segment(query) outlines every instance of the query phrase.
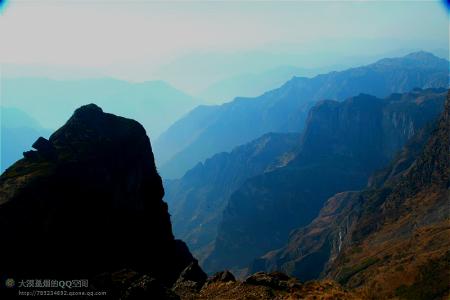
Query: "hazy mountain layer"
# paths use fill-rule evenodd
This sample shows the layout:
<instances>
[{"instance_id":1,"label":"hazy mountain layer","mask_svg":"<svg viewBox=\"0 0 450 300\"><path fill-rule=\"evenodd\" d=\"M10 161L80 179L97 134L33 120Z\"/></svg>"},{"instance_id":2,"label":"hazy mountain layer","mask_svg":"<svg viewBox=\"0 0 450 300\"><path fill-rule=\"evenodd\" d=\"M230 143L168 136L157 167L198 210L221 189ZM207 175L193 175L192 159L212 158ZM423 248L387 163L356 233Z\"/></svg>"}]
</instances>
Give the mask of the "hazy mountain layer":
<instances>
[{"instance_id":1,"label":"hazy mountain layer","mask_svg":"<svg viewBox=\"0 0 450 300\"><path fill-rule=\"evenodd\" d=\"M241 74L218 81L209 86L199 96L212 104L220 104L226 101L229 101L238 95L242 97L255 97L260 95L269 90L277 88L295 76L303 76L308 77L320 74L315 70L309 70L291 66L282 66L254 74L250 73Z\"/></svg>"},{"instance_id":2,"label":"hazy mountain layer","mask_svg":"<svg viewBox=\"0 0 450 300\"><path fill-rule=\"evenodd\" d=\"M40 136L48 137L51 132L45 129L35 120L24 112L16 108L4 107L0 107L0 128L1 132L0 137L1 137L0 146L1 146L0 153L1 153L0 160L0 172L3 172L4 170L22 157L24 151L30 150L33 142Z\"/></svg>"},{"instance_id":3,"label":"hazy mountain layer","mask_svg":"<svg viewBox=\"0 0 450 300\"><path fill-rule=\"evenodd\" d=\"M219 106L203 106L196 108L169 128L155 143L155 152L161 165L160 170L163 178L177 178L182 176L186 171L213 154L225 151L229 151L236 146L252 140L268 132L299 132L303 129L309 109L319 100L328 99L343 100L348 97L364 93L380 97L384 97L394 92L405 92L417 87L423 88L434 87L447 87L449 78L449 65L447 60L441 59L425 52L417 52L398 58L383 59L373 64L338 72L333 72L311 78L295 77L279 88L265 93L259 97L251 98L237 98L233 101Z\"/></svg>"},{"instance_id":4,"label":"hazy mountain layer","mask_svg":"<svg viewBox=\"0 0 450 300\"><path fill-rule=\"evenodd\" d=\"M186 241L193 252L201 261L211 248L211 244L216 238L217 228L222 216L223 210L227 205L229 196L247 179L287 164L293 155L290 151L298 144L300 139L299 134L281 134L269 133L252 142L236 148L228 153L219 153L187 172L181 179L164 181L166 193L165 199L168 203L176 236Z\"/></svg>"},{"instance_id":5,"label":"hazy mountain layer","mask_svg":"<svg viewBox=\"0 0 450 300\"><path fill-rule=\"evenodd\" d=\"M174 122L198 104L194 99L164 82L160 81L154 81L134 83L108 78L73 80L55 80L43 78L7 78L2 80L2 105L19 108L30 115L46 128L59 128L70 115L72 111L84 103L87 99L100 105L111 112L138 120L151 134L154 139Z\"/></svg>"}]
</instances>

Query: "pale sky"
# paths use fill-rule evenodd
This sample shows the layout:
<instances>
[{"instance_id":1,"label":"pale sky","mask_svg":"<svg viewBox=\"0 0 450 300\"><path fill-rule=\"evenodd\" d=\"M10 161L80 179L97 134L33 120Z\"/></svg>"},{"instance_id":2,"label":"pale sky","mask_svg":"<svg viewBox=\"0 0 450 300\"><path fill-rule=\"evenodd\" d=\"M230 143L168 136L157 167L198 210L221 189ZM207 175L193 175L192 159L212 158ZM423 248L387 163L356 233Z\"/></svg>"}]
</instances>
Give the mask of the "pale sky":
<instances>
[{"instance_id":1,"label":"pale sky","mask_svg":"<svg viewBox=\"0 0 450 300\"><path fill-rule=\"evenodd\" d=\"M279 54L333 52L348 56L357 55L368 56L407 48L448 49L449 30L448 15L440 1L397 1L393 2L331 1L260 2L256 1L239 2L139 1L56 1L9 1L9 2L0 18L0 63L26 66L37 66L45 68L82 70L96 74L134 80L156 79L159 69L189 55L217 53L224 55L257 51Z\"/></svg>"}]
</instances>

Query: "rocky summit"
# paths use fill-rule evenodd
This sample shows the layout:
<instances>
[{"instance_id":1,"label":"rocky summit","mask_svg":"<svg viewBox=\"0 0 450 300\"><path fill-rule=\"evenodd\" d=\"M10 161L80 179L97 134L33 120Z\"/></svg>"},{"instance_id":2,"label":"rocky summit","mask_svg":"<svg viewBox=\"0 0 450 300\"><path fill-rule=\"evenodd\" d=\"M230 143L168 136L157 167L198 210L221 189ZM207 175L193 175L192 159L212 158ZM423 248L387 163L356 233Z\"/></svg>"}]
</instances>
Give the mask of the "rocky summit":
<instances>
[{"instance_id":1,"label":"rocky summit","mask_svg":"<svg viewBox=\"0 0 450 300\"><path fill-rule=\"evenodd\" d=\"M184 243L174 239L166 202L161 201L164 193L161 179L156 170L151 144L144 129L138 122L103 112L101 108L92 103L76 110L69 120L47 140L40 137L33 145L36 151L25 152L24 157L5 171L0 178L0 228L2 240L0 269L9 276L16 278L91 278L105 272L109 273L124 269L131 269L137 272L148 274L166 284L175 282L180 272L194 260Z\"/></svg>"}]
</instances>

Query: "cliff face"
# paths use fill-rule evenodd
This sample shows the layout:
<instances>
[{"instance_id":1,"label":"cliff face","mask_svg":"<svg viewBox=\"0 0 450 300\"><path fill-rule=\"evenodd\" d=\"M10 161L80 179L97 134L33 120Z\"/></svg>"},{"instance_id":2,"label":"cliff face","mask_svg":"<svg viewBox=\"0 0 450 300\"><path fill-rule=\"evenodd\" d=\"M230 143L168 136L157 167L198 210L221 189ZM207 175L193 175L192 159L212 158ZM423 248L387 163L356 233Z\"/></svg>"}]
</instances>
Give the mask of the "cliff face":
<instances>
[{"instance_id":1,"label":"cliff face","mask_svg":"<svg viewBox=\"0 0 450 300\"><path fill-rule=\"evenodd\" d=\"M331 277L348 286L357 289L366 298L388 298L397 297L409 299L439 299L449 293L448 277L450 221L448 207L449 191L450 151L450 103L447 97L445 109L436 126L429 126L418 132L410 142L385 170L377 173L372 180L369 188L360 192L347 192L336 195L328 200L317 218L307 226L294 231L285 247L268 253L253 263L250 270L281 270L305 280L322 277Z\"/></svg>"},{"instance_id":2,"label":"cliff face","mask_svg":"<svg viewBox=\"0 0 450 300\"><path fill-rule=\"evenodd\" d=\"M219 153L187 172L181 179L165 181L166 194L165 198L171 210L174 233L188 243L190 249L200 261L208 253L217 234L217 227L221 220L223 211L227 204L229 196L247 179L253 176L261 174L286 164L294 155L288 152L298 144L300 138L299 134L293 134L269 133L247 144L237 147L229 153Z\"/></svg>"},{"instance_id":3,"label":"cliff face","mask_svg":"<svg viewBox=\"0 0 450 300\"><path fill-rule=\"evenodd\" d=\"M448 95L444 111L422 152L411 165L397 180L387 181L382 188L366 192L359 213L350 230L346 234L341 250L326 268L327 276L335 278L347 285L365 290L369 293L376 290L379 295L394 296L410 299L433 299L444 297L450 293L448 264L450 260L450 217L448 203L450 195L449 189L450 185L450 97ZM362 249L356 253L352 249Z\"/></svg>"},{"instance_id":4,"label":"cliff face","mask_svg":"<svg viewBox=\"0 0 450 300\"><path fill-rule=\"evenodd\" d=\"M69 276L88 276L128 268L144 272L150 272L167 283L175 280L178 273L194 259L183 243L174 239L166 203L162 201L164 193L161 179L156 170L151 145L143 127L135 121L105 113L93 103L77 109L67 123L53 134L48 141L41 138L32 146L38 150L24 153L25 158L20 160L2 174L0 178L0 224L3 246L0 250L1 262L1 269L8 274L23 276L42 276L46 275Z\"/></svg>"},{"instance_id":5,"label":"cliff face","mask_svg":"<svg viewBox=\"0 0 450 300\"><path fill-rule=\"evenodd\" d=\"M371 173L387 164L401 145L428 122L434 120L442 110L446 90L416 90L403 95L395 94L385 99L381 99L367 95L360 95L340 103L335 101L324 101L318 104L311 110L307 127L304 132L297 156L285 167L249 179L238 189L231 196L218 232L214 250L205 262L204 267L209 271L225 268L245 268L250 261L273 249L281 247L285 244L291 230L308 224L316 216L326 200L337 193L350 190L358 190L365 186ZM391 143L392 139L396 141L395 148Z\"/></svg>"}]
</instances>

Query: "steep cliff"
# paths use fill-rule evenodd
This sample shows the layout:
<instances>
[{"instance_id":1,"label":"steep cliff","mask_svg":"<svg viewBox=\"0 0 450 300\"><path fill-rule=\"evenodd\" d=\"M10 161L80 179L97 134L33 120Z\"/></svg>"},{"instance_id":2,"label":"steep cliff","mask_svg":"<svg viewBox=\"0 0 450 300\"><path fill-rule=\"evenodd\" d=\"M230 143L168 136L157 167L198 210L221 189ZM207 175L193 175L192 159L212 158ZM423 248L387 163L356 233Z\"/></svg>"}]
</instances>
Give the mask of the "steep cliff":
<instances>
[{"instance_id":1,"label":"steep cliff","mask_svg":"<svg viewBox=\"0 0 450 300\"><path fill-rule=\"evenodd\" d=\"M355 288L367 299L380 299L397 297L407 299L440 299L449 294L450 288L448 281L449 271L450 223L448 205L449 196L450 148L450 102L448 97L444 112L436 125L426 127L418 132L386 169L375 174L368 189L358 192L347 192L336 195L328 200L318 217L308 225L293 232L287 245L283 248L270 252L252 264L251 271L262 270L281 270L303 279L310 279L322 277L331 277L350 287Z\"/></svg>"},{"instance_id":2,"label":"steep cliff","mask_svg":"<svg viewBox=\"0 0 450 300\"><path fill-rule=\"evenodd\" d=\"M151 145L143 127L135 121L103 112L98 106L91 104L78 108L65 125L51 135L50 139L39 138L33 145L37 151L24 152L25 157L6 170L0 177L0 228L2 239L0 269L9 276L25 278L29 277L89 278L100 273L129 268L139 272L149 272L164 282L172 283L184 267L194 260L184 243L174 239L166 203L162 201L164 193L161 179L156 170Z\"/></svg>"},{"instance_id":3,"label":"steep cliff","mask_svg":"<svg viewBox=\"0 0 450 300\"><path fill-rule=\"evenodd\" d=\"M361 189L365 186L371 173L387 164L404 143L429 122L435 119L442 110L447 90L422 90L418 89L406 94L394 94L384 100L368 95L361 95L349 99L341 103L334 101L322 101L311 110L308 121L297 156L285 167L251 178L232 194L220 225L213 252L205 261L204 266L208 272L224 268L245 268L250 261L273 249L281 247L285 244L291 230L308 224L316 216L326 200L338 192Z\"/></svg>"}]
</instances>

